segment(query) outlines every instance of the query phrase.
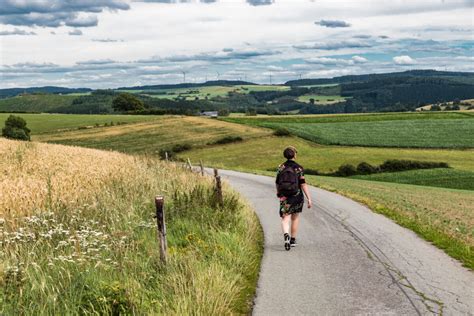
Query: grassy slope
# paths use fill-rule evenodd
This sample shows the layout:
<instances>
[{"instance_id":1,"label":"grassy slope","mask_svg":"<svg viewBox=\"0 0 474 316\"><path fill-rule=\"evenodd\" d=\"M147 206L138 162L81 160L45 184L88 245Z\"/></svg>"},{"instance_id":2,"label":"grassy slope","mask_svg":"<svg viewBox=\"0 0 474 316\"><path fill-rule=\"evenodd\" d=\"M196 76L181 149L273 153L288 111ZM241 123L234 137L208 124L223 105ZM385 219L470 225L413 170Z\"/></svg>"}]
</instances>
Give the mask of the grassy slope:
<instances>
[{"instance_id":1,"label":"grassy slope","mask_svg":"<svg viewBox=\"0 0 474 316\"><path fill-rule=\"evenodd\" d=\"M451 167L461 170L474 171L474 150L426 149L391 148L352 147L340 146L323 146L295 137L267 137L263 138L253 139L241 143L198 149L183 153L181 157L189 157L194 161L201 159L208 165L218 166L242 170L264 170L275 169L282 160L282 150L289 145L297 146L299 156L299 161L307 168L314 169L324 172L336 170L341 164L351 164L356 165L363 161L376 165L388 159L404 159L428 161L448 162Z\"/></svg>"},{"instance_id":2,"label":"grassy slope","mask_svg":"<svg viewBox=\"0 0 474 316\"><path fill-rule=\"evenodd\" d=\"M4 99L0 99L0 111L15 111L38 112L47 112L60 107L66 106L70 106L72 102L77 96L68 95L42 94L36 95L27 95Z\"/></svg>"},{"instance_id":3,"label":"grassy slope","mask_svg":"<svg viewBox=\"0 0 474 316\"><path fill-rule=\"evenodd\" d=\"M297 100L301 102L310 103L310 99L313 98L315 101L315 103L324 105L338 103L346 100L347 99L338 95L327 96L325 95L304 95L297 98Z\"/></svg>"},{"instance_id":4,"label":"grassy slope","mask_svg":"<svg viewBox=\"0 0 474 316\"><path fill-rule=\"evenodd\" d=\"M447 188L470 190L474 190L474 171L467 171L452 169L439 168L439 169L418 170L414 170L401 172L383 173L368 175L361 175L350 177L352 178L372 181L376 181L400 183Z\"/></svg>"},{"instance_id":5,"label":"grassy slope","mask_svg":"<svg viewBox=\"0 0 474 316\"><path fill-rule=\"evenodd\" d=\"M102 125L106 123L110 124L112 122L116 123L121 122L125 122L127 123L149 121L157 118L153 116L141 116L119 115L91 115L53 114L29 114L19 113L17 114L13 113L13 115L19 116L25 119L27 123L27 127L31 129L32 136L45 133L52 133L67 129L76 129L80 127L93 126L97 124ZM0 113L0 123L3 127L3 123L10 114L6 113Z\"/></svg>"},{"instance_id":6,"label":"grassy slope","mask_svg":"<svg viewBox=\"0 0 474 316\"><path fill-rule=\"evenodd\" d=\"M224 122L198 117L155 117L154 121L126 125L74 131L34 136L34 140L81 146L101 149L116 150L129 153L139 153L156 154L160 149L172 147L172 145L188 143L194 146L202 146L226 136L240 136L246 139L254 138L269 135L270 131L237 124L231 124Z\"/></svg>"},{"instance_id":7,"label":"grassy slope","mask_svg":"<svg viewBox=\"0 0 474 316\"><path fill-rule=\"evenodd\" d=\"M165 92L168 94L148 94L155 98L161 98L174 99L180 95L190 100L194 99L196 96L200 99L204 99L206 97L211 98L219 96L223 97L227 96L229 92L235 92L245 94L249 93L251 91L276 91L289 90L290 88L286 86L257 85L256 85L238 85L234 86L215 86L192 88L168 89L148 90L122 90L125 92L138 93L147 95L147 92ZM199 93L188 93L191 91L199 91Z\"/></svg>"},{"instance_id":8,"label":"grassy slope","mask_svg":"<svg viewBox=\"0 0 474 316\"><path fill-rule=\"evenodd\" d=\"M224 315L249 313L256 284L262 248L262 233L254 214L234 193L225 188L225 203L223 209L216 208L212 181L169 164L147 158L133 157L118 153L46 144L17 142L0 139L0 181L2 185L2 198L0 202L0 241L0 313L5 315L100 314ZM169 255L168 265L160 265L157 246L153 199L158 193L166 196L166 209Z\"/></svg>"}]
</instances>

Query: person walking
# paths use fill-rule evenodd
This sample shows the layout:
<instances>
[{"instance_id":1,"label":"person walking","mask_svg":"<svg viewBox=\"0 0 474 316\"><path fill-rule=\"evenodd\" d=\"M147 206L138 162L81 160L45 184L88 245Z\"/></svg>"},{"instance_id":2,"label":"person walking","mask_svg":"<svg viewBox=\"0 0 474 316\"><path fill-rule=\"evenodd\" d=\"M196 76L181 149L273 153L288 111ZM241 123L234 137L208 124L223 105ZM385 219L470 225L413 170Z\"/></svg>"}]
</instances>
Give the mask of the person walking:
<instances>
[{"instance_id":1,"label":"person walking","mask_svg":"<svg viewBox=\"0 0 474 316\"><path fill-rule=\"evenodd\" d=\"M299 216L302 211L304 204L304 196L306 196L308 209L312 207L312 200L305 180L303 167L295 162L297 151L295 147L289 146L283 152L283 156L288 160L280 165L277 172L276 181L277 196L280 201L280 207L279 211L281 219L281 225L284 236L284 246L287 251L292 247L297 245L296 239L299 223Z\"/></svg>"}]
</instances>

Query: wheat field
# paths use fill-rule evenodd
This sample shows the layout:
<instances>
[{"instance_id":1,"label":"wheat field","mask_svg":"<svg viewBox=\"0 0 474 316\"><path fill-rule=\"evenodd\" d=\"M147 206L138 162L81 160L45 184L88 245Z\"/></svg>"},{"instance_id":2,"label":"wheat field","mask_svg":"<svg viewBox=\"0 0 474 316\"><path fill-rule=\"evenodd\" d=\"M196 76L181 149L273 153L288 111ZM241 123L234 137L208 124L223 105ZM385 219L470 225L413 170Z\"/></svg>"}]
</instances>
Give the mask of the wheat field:
<instances>
[{"instance_id":1,"label":"wheat field","mask_svg":"<svg viewBox=\"0 0 474 316\"><path fill-rule=\"evenodd\" d=\"M129 156L125 154L58 145L0 139L0 314L50 315L55 314L199 314L214 315L248 313L255 288L261 254L261 230L249 207L242 203L236 194L225 187L225 201L223 209L216 208L212 179L189 172L177 165L162 162L149 157ZM169 260L167 265L160 264L156 236L153 201L155 195L165 195L168 230Z\"/></svg>"}]
</instances>

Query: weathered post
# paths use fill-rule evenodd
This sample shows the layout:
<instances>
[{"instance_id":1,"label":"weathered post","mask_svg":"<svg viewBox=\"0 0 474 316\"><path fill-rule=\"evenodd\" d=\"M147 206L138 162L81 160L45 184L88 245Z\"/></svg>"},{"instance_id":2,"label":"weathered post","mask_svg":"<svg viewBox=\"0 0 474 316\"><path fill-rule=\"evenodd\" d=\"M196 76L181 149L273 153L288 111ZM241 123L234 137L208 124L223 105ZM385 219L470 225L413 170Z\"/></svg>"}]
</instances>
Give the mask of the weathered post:
<instances>
[{"instance_id":1,"label":"weathered post","mask_svg":"<svg viewBox=\"0 0 474 316\"><path fill-rule=\"evenodd\" d=\"M215 178L216 182L216 196L218 204L222 207L224 203L223 202L223 197L222 188L221 177L217 175Z\"/></svg>"},{"instance_id":2,"label":"weathered post","mask_svg":"<svg viewBox=\"0 0 474 316\"><path fill-rule=\"evenodd\" d=\"M187 158L187 163L188 167L192 172L192 166L191 162L189 158Z\"/></svg>"},{"instance_id":3,"label":"weathered post","mask_svg":"<svg viewBox=\"0 0 474 316\"><path fill-rule=\"evenodd\" d=\"M214 168L214 177L217 177L218 175L218 169L216 168Z\"/></svg>"},{"instance_id":4,"label":"weathered post","mask_svg":"<svg viewBox=\"0 0 474 316\"><path fill-rule=\"evenodd\" d=\"M201 175L204 176L204 169L203 162L201 159L200 162Z\"/></svg>"},{"instance_id":5,"label":"weathered post","mask_svg":"<svg viewBox=\"0 0 474 316\"><path fill-rule=\"evenodd\" d=\"M165 151L165 160L168 161L169 160L168 153L169 152Z\"/></svg>"},{"instance_id":6,"label":"weathered post","mask_svg":"<svg viewBox=\"0 0 474 316\"><path fill-rule=\"evenodd\" d=\"M164 196L156 196L155 199L156 212L157 226L158 237L160 249L160 259L162 263L166 263L167 257L167 248L166 231L166 227L164 209Z\"/></svg>"}]
</instances>

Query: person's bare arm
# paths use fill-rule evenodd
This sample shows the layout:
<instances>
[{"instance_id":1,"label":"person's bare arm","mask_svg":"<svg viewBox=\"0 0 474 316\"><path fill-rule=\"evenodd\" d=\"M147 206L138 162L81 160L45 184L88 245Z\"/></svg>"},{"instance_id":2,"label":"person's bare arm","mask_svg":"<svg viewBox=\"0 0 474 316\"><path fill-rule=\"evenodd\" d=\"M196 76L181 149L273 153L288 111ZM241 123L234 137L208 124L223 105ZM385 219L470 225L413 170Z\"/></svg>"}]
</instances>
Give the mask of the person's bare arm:
<instances>
[{"instance_id":1,"label":"person's bare arm","mask_svg":"<svg viewBox=\"0 0 474 316\"><path fill-rule=\"evenodd\" d=\"M301 184L301 188L303 191L306 197L308 202L307 203L309 209L310 207L311 209L312 205L311 195L310 195L308 187L306 183L302 183L304 184Z\"/></svg>"}]
</instances>

